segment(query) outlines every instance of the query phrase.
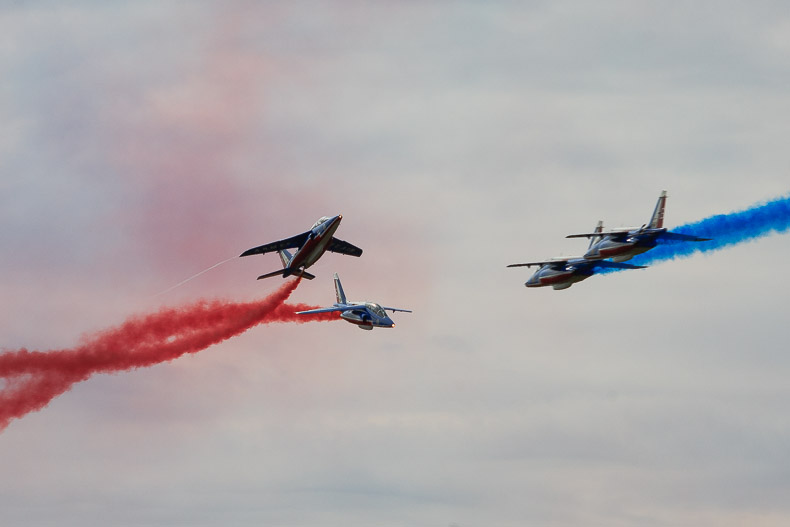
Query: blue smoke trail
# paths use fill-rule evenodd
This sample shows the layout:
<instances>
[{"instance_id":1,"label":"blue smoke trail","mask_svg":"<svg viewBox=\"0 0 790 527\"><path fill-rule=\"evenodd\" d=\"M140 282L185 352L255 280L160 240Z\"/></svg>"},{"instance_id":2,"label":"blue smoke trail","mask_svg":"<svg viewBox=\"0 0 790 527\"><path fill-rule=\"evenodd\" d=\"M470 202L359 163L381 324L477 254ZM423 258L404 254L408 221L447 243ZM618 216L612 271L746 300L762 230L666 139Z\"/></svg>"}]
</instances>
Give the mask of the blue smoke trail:
<instances>
[{"instance_id":1,"label":"blue smoke trail","mask_svg":"<svg viewBox=\"0 0 790 527\"><path fill-rule=\"evenodd\" d=\"M712 216L696 222L679 226L669 231L712 239L711 241L699 242L662 241L654 248L627 261L635 265L648 265L681 257L688 257L696 253L712 252L731 246L775 233L781 233L790 229L790 195L767 202L757 204L745 210ZM620 269L604 269L600 274L617 271Z\"/></svg>"}]
</instances>

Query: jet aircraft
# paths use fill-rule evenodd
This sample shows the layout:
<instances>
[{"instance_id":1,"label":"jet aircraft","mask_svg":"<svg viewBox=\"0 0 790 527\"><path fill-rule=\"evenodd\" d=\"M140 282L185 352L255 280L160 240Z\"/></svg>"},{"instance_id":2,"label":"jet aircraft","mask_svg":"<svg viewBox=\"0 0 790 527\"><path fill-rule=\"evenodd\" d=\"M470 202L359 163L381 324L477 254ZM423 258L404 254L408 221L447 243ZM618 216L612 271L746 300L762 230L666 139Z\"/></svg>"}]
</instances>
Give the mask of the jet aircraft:
<instances>
[{"instance_id":1,"label":"jet aircraft","mask_svg":"<svg viewBox=\"0 0 790 527\"><path fill-rule=\"evenodd\" d=\"M371 330L375 327L391 328L395 326L394 322L390 319L385 310L393 311L408 312L413 312L410 310L388 307L384 307L376 303L370 302L348 302L338 276L335 272L334 277L334 281L336 296L336 303L331 307L298 312L295 314L307 314L331 312L339 312L341 318L351 323L364 330Z\"/></svg>"},{"instance_id":2,"label":"jet aircraft","mask_svg":"<svg viewBox=\"0 0 790 527\"><path fill-rule=\"evenodd\" d=\"M568 288L575 283L586 279L593 275L598 268L641 269L647 267L602 260L589 260L582 258L575 258L563 259L559 258L545 261L516 264L511 264L506 267L522 267L541 266L538 270L533 274L525 284L526 287L538 287L551 285L556 290L562 290Z\"/></svg>"},{"instance_id":3,"label":"jet aircraft","mask_svg":"<svg viewBox=\"0 0 790 527\"><path fill-rule=\"evenodd\" d=\"M629 264L612 262L607 260L592 260L576 257L574 258L559 258L543 261L508 265L507 267L524 267L539 266L538 270L533 274L525 284L526 287L534 287L551 286L556 290L561 290L569 288L575 283L586 279L594 274L598 268L638 269L645 268L645 266L637 266ZM601 235L603 224L599 220L590 243L590 248L596 243Z\"/></svg>"},{"instance_id":4,"label":"jet aircraft","mask_svg":"<svg viewBox=\"0 0 790 527\"><path fill-rule=\"evenodd\" d=\"M342 219L342 214L332 217L323 217L316 221L310 230L295 236L256 247L243 252L240 257L277 251L282 263L283 269L261 275L258 279L276 276L286 277L294 275L313 280L315 276L305 271L311 266L327 251L358 257L363 253L362 249L342 240L333 237ZM291 254L288 249L297 249L295 253Z\"/></svg>"},{"instance_id":5,"label":"jet aircraft","mask_svg":"<svg viewBox=\"0 0 790 527\"><path fill-rule=\"evenodd\" d=\"M698 242L709 241L709 238L701 238L696 236L670 232L663 226L665 205L667 196L666 191L662 191L649 222L638 229L629 229L609 231L602 235L598 232L568 235L567 238L587 237L597 241L591 244L583 258L596 260L610 258L615 262L624 262L655 247L661 241L693 241Z\"/></svg>"}]
</instances>

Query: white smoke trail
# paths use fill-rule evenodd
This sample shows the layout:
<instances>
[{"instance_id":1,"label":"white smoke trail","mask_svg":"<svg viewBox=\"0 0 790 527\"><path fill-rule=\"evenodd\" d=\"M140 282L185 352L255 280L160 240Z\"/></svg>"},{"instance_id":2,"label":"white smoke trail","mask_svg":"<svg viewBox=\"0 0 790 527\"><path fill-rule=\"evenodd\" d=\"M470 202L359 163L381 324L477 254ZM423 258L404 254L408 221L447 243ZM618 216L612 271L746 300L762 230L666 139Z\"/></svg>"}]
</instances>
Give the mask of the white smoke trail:
<instances>
[{"instance_id":1,"label":"white smoke trail","mask_svg":"<svg viewBox=\"0 0 790 527\"><path fill-rule=\"evenodd\" d=\"M188 282L211 270L232 260L236 259L236 257L232 257L217 263L206 269L201 271L194 275L152 296L153 297L157 297L175 289Z\"/></svg>"}]
</instances>

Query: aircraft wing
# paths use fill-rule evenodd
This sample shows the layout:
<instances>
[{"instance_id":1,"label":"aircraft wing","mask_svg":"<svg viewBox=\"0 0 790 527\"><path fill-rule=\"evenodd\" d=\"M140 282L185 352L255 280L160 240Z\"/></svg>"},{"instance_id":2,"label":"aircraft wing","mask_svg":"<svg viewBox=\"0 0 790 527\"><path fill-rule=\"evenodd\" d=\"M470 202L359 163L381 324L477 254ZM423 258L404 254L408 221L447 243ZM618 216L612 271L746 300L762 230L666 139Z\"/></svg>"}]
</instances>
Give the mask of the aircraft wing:
<instances>
[{"instance_id":1,"label":"aircraft wing","mask_svg":"<svg viewBox=\"0 0 790 527\"><path fill-rule=\"evenodd\" d=\"M301 234L285 239L273 242L249 249L241 254L240 257L242 257L257 254L263 254L288 249L298 248L304 245L311 231L308 231Z\"/></svg>"},{"instance_id":2,"label":"aircraft wing","mask_svg":"<svg viewBox=\"0 0 790 527\"><path fill-rule=\"evenodd\" d=\"M406 312L411 313L412 311L410 310L397 308L387 307L382 306L382 309L387 310L389 310L395 312Z\"/></svg>"},{"instance_id":3,"label":"aircraft wing","mask_svg":"<svg viewBox=\"0 0 790 527\"><path fill-rule=\"evenodd\" d=\"M682 241L709 241L713 239L709 238L703 238L695 236L671 232L664 232L657 237L661 240Z\"/></svg>"},{"instance_id":4,"label":"aircraft wing","mask_svg":"<svg viewBox=\"0 0 790 527\"><path fill-rule=\"evenodd\" d=\"M580 238L584 237L588 238L593 237L597 237L611 235L621 235L626 234L632 231L628 229L623 229L621 230L615 230L603 232L586 233L578 234L567 235L566 238Z\"/></svg>"},{"instance_id":5,"label":"aircraft wing","mask_svg":"<svg viewBox=\"0 0 790 527\"><path fill-rule=\"evenodd\" d=\"M550 264L567 264L568 260L547 260L549 261L543 261L526 263L512 264L506 266L508 267L523 267L540 266Z\"/></svg>"},{"instance_id":6,"label":"aircraft wing","mask_svg":"<svg viewBox=\"0 0 790 527\"><path fill-rule=\"evenodd\" d=\"M610 268L625 269L643 269L648 267L646 266L634 265L621 262L615 262L607 260L595 260L590 262L592 267Z\"/></svg>"},{"instance_id":7,"label":"aircraft wing","mask_svg":"<svg viewBox=\"0 0 790 527\"><path fill-rule=\"evenodd\" d=\"M346 255L360 257L363 251L359 248L347 242L333 237L327 247L328 251L342 254Z\"/></svg>"},{"instance_id":8,"label":"aircraft wing","mask_svg":"<svg viewBox=\"0 0 790 527\"><path fill-rule=\"evenodd\" d=\"M285 268L280 270L275 271L261 275L257 279L259 280L275 276L283 276L284 272L289 269ZM293 274L295 276L310 280L316 279L315 275L314 275L303 270Z\"/></svg>"},{"instance_id":9,"label":"aircraft wing","mask_svg":"<svg viewBox=\"0 0 790 527\"><path fill-rule=\"evenodd\" d=\"M322 308L304 311L296 312L296 314L312 314L332 312L340 312L347 311L355 309L364 309L364 307L357 305L346 305L344 306L335 306L326 308Z\"/></svg>"}]
</instances>

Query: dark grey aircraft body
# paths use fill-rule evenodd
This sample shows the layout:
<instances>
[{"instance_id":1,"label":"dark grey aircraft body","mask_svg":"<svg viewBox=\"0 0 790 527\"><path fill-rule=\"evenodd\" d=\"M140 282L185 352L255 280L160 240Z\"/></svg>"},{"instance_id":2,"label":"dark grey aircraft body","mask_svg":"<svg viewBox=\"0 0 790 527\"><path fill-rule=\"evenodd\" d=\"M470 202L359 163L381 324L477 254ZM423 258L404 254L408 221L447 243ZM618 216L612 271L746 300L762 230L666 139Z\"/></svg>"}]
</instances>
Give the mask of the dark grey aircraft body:
<instances>
[{"instance_id":1,"label":"dark grey aircraft body","mask_svg":"<svg viewBox=\"0 0 790 527\"><path fill-rule=\"evenodd\" d=\"M655 247L662 241L692 241L696 242L709 241L709 239L683 234L670 232L663 227L665 206L667 197L666 191L662 191L649 222L638 229L629 229L610 231L602 234L598 232L568 235L567 238L587 237L597 241L593 242L584 256L585 259L597 260L610 258L615 262L621 262L626 261Z\"/></svg>"},{"instance_id":2,"label":"dark grey aircraft body","mask_svg":"<svg viewBox=\"0 0 790 527\"><path fill-rule=\"evenodd\" d=\"M305 270L311 266L327 251L358 257L362 255L362 249L333 236L342 219L342 214L334 217L323 217L316 221L310 230L293 237L262 245L248 250L241 254L241 257L272 252L278 252L284 269L264 274L257 278L261 279L276 276L286 277L296 275L308 279L312 279L316 277ZM288 249L298 249L292 256Z\"/></svg>"}]
</instances>

